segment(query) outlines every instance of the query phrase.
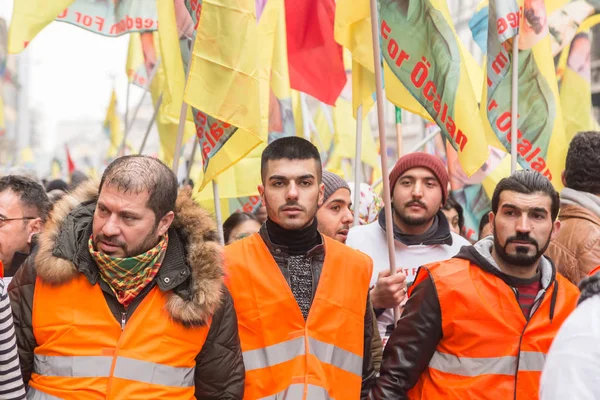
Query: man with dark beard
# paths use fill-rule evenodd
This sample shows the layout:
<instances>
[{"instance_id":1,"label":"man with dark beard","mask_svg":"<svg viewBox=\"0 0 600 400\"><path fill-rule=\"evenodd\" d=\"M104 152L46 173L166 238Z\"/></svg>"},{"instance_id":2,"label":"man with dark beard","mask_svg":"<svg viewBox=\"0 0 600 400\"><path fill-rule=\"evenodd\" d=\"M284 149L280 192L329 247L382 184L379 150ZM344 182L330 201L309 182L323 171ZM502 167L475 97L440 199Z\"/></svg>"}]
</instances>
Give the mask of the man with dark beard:
<instances>
[{"instance_id":1,"label":"man with dark beard","mask_svg":"<svg viewBox=\"0 0 600 400\"><path fill-rule=\"evenodd\" d=\"M576 306L578 289L558 273L552 261L543 255L549 244L560 228L560 222L556 220L559 208L559 197L549 180L536 171L518 171L500 181L493 194L490 220L494 235L483 239L474 246L464 247L453 259L427 265L419 269L403 314L387 346L379 380L371 395L371 399L538 399L539 382L546 355L560 326Z\"/></svg>"},{"instance_id":2,"label":"man with dark beard","mask_svg":"<svg viewBox=\"0 0 600 400\"><path fill-rule=\"evenodd\" d=\"M350 230L346 244L363 252L373 259L374 267L371 282L371 300L378 316L378 326L384 347L394 328L392 308L401 304L406 299L406 283L412 283L420 266L429 263L448 259L458 253L462 246L469 245L468 241L457 234L451 232L449 224L441 209L448 197L448 174L442 161L436 156L418 152L406 155L398 160L390 175L390 184L392 199L397 274L390 277L384 210L380 211L377 223L355 227Z\"/></svg>"}]
</instances>

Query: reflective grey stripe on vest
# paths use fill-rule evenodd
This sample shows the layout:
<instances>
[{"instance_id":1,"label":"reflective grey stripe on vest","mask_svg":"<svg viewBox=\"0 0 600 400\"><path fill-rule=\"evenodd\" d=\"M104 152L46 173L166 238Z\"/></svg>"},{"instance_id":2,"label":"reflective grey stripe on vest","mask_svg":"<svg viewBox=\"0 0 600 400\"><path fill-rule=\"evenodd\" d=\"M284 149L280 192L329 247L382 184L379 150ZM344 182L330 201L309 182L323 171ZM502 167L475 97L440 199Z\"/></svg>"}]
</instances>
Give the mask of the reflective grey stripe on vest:
<instances>
[{"instance_id":1,"label":"reflective grey stripe on vest","mask_svg":"<svg viewBox=\"0 0 600 400\"><path fill-rule=\"evenodd\" d=\"M309 349L310 353L316 356L321 361L332 365L343 370L362 377L363 358L353 353L331 344L320 341L309 337Z\"/></svg>"},{"instance_id":2,"label":"reflective grey stripe on vest","mask_svg":"<svg viewBox=\"0 0 600 400\"><path fill-rule=\"evenodd\" d=\"M298 338L262 348L243 352L243 359L246 372L264 368L289 361L300 355L306 354L305 343L304 337L300 337Z\"/></svg>"},{"instance_id":3,"label":"reflective grey stripe on vest","mask_svg":"<svg viewBox=\"0 0 600 400\"><path fill-rule=\"evenodd\" d=\"M32 387L29 387L29 388L26 395L26 399L29 400L63 400L59 398L45 393L38 390Z\"/></svg>"},{"instance_id":4,"label":"reflective grey stripe on vest","mask_svg":"<svg viewBox=\"0 0 600 400\"><path fill-rule=\"evenodd\" d=\"M436 351L429 364L429 367L443 372L456 375L472 377L486 374L509 375L514 375L517 368L517 357L513 356L480 358L460 357ZM521 352L518 366L520 371L542 371L545 360L545 354L540 352Z\"/></svg>"},{"instance_id":5,"label":"reflective grey stripe on vest","mask_svg":"<svg viewBox=\"0 0 600 400\"><path fill-rule=\"evenodd\" d=\"M276 394L259 399L260 400L303 400L304 390L305 384L292 384L287 388L283 391ZM330 397L325 389L319 386L308 384L307 387L307 393L306 400L334 400Z\"/></svg>"},{"instance_id":6,"label":"reflective grey stripe on vest","mask_svg":"<svg viewBox=\"0 0 600 400\"><path fill-rule=\"evenodd\" d=\"M117 357L114 373L114 377L151 384L176 387L190 387L194 386L194 372L195 368L175 367L123 357Z\"/></svg>"},{"instance_id":7,"label":"reflective grey stripe on vest","mask_svg":"<svg viewBox=\"0 0 600 400\"><path fill-rule=\"evenodd\" d=\"M194 368L176 367L123 357L117 357L113 376L119 378L152 384L177 387L194 387ZM40 375L49 376L74 377L109 377L113 360L111 356L46 356L35 354L34 359L34 372Z\"/></svg>"},{"instance_id":8,"label":"reflective grey stripe on vest","mask_svg":"<svg viewBox=\"0 0 600 400\"><path fill-rule=\"evenodd\" d=\"M109 377L113 359L111 356L49 356L34 354L34 366L33 371L39 375L69 377Z\"/></svg>"},{"instance_id":9,"label":"reflective grey stripe on vest","mask_svg":"<svg viewBox=\"0 0 600 400\"><path fill-rule=\"evenodd\" d=\"M289 361L298 356L306 354L305 341L303 336L295 339L258 349L243 352L244 365L247 371L265 368ZM336 367L362 377L362 357L333 345L309 337L309 350L310 354L314 355L322 362L330 364Z\"/></svg>"}]
</instances>

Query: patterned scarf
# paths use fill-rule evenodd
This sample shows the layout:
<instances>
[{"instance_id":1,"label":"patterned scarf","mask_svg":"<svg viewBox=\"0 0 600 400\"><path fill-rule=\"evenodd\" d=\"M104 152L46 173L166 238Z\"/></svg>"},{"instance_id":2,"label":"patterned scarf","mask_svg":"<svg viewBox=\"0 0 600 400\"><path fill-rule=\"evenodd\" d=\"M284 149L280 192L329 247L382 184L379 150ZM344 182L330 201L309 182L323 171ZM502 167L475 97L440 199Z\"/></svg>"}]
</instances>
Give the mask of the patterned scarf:
<instances>
[{"instance_id":1,"label":"patterned scarf","mask_svg":"<svg viewBox=\"0 0 600 400\"><path fill-rule=\"evenodd\" d=\"M155 247L135 257L121 258L111 257L94 249L92 237L88 240L89 251L92 257L98 265L101 278L108 284L118 300L123 306L127 307L154 278L157 274L163 261L168 244L168 234L165 234Z\"/></svg>"}]
</instances>

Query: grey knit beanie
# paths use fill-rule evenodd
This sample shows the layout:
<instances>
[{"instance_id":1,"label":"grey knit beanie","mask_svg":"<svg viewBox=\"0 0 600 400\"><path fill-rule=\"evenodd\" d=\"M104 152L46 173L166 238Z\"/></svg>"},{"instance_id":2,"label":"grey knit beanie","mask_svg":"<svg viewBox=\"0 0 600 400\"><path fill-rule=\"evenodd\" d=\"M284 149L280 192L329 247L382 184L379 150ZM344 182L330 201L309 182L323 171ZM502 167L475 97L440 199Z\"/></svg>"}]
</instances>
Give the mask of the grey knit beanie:
<instances>
[{"instance_id":1,"label":"grey knit beanie","mask_svg":"<svg viewBox=\"0 0 600 400\"><path fill-rule=\"evenodd\" d=\"M322 181L324 184L324 194L323 205L331 195L341 188L344 188L351 192L350 188L346 181L339 176L331 172L327 171L323 171L322 176Z\"/></svg>"}]
</instances>

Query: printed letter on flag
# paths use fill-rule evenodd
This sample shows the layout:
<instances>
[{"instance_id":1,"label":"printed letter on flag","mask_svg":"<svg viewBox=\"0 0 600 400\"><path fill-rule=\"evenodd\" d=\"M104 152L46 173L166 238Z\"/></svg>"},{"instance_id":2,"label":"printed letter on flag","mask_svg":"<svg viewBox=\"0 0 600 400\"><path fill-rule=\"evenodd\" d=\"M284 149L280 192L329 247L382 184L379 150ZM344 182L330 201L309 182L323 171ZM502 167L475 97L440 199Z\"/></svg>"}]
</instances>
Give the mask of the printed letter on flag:
<instances>
[{"instance_id":1,"label":"printed letter on flag","mask_svg":"<svg viewBox=\"0 0 600 400\"><path fill-rule=\"evenodd\" d=\"M185 90L184 100L194 108L194 115L203 163L204 177L199 189L245 156L253 149L267 139L269 100L269 85L275 33L279 12L283 12L281 0L268 1L258 20L254 0L205 0L202 4L202 10L192 54L188 80Z\"/></svg>"},{"instance_id":2,"label":"printed letter on flag","mask_svg":"<svg viewBox=\"0 0 600 400\"><path fill-rule=\"evenodd\" d=\"M381 46L385 67L392 73L385 75L386 91L390 100L400 107L410 109L404 105L394 102L390 88L392 79L396 79L422 106L434 120L459 154L459 159L464 171L469 175L475 173L488 157L488 149L474 91L465 56L451 22L445 0L379 0Z\"/></svg>"},{"instance_id":3,"label":"printed letter on flag","mask_svg":"<svg viewBox=\"0 0 600 400\"><path fill-rule=\"evenodd\" d=\"M562 186L560 178L564 165L568 143L563 126L562 116L558 99L558 90L554 65L550 48L546 10L543 2L524 1L524 18L520 18L519 5L515 1L492 0L489 9L486 82L481 110L488 139L494 146L503 150L510 150L511 105L512 41L504 41L513 36L519 26L519 31L518 134L517 141L518 161L523 168L536 170L550 179L558 189Z\"/></svg>"}]
</instances>

